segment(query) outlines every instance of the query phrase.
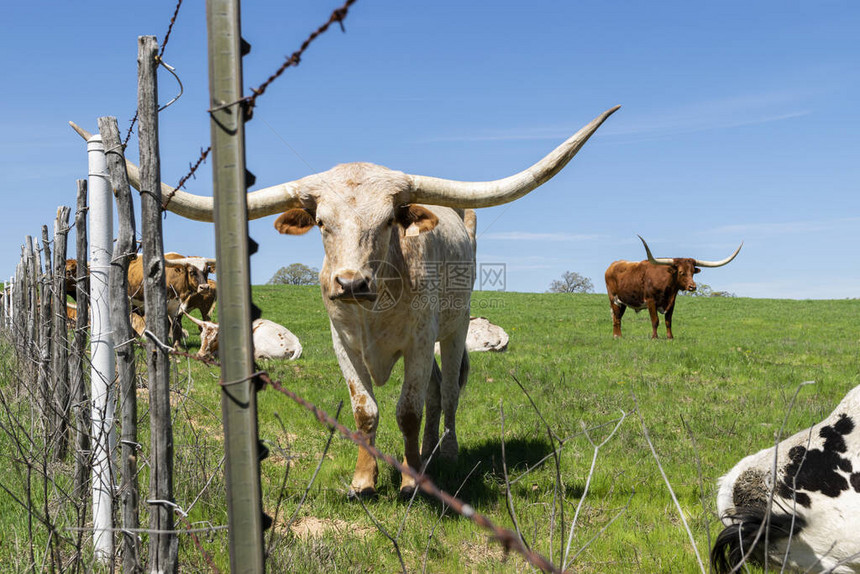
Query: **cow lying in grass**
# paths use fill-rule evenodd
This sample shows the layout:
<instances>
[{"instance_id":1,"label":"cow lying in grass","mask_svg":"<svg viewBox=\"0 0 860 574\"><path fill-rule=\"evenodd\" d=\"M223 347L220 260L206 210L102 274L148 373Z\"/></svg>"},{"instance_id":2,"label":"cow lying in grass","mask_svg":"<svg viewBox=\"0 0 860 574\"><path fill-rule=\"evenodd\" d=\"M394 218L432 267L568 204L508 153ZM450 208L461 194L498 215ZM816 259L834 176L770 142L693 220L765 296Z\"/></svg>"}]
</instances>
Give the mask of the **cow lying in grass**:
<instances>
[{"instance_id":1,"label":"cow lying in grass","mask_svg":"<svg viewBox=\"0 0 860 574\"><path fill-rule=\"evenodd\" d=\"M302 347L297 337L285 327L267 319L257 319L252 324L252 333L255 359L286 359L291 360L298 359L302 352ZM185 312L185 316L200 328L201 343L197 356L201 358L215 356L218 349L218 337L219 325L213 322L198 319Z\"/></svg>"},{"instance_id":2,"label":"cow lying in grass","mask_svg":"<svg viewBox=\"0 0 860 574\"><path fill-rule=\"evenodd\" d=\"M717 508L725 527L711 552L712 565L717 573L729 573L745 560L761 564L766 560L772 565L781 565L804 572L860 573L860 385L849 392L838 406L824 421L785 440L777 445L744 458L719 481Z\"/></svg>"},{"instance_id":3,"label":"cow lying in grass","mask_svg":"<svg viewBox=\"0 0 860 574\"><path fill-rule=\"evenodd\" d=\"M498 352L502 352L507 349L509 338L508 334L499 326L492 323L484 317L470 317L466 340L466 352L483 352L487 351ZM435 343L435 354L440 356L441 352L439 343Z\"/></svg>"}]
</instances>

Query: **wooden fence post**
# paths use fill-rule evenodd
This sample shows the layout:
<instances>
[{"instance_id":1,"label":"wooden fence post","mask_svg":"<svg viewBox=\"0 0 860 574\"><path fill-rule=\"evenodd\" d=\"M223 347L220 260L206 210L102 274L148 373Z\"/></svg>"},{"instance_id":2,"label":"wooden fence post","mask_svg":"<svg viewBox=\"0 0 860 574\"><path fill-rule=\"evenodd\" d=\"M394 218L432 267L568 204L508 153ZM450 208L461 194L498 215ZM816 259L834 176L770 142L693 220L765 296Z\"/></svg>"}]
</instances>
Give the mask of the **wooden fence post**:
<instances>
[{"instance_id":1,"label":"wooden fence post","mask_svg":"<svg viewBox=\"0 0 860 574\"><path fill-rule=\"evenodd\" d=\"M25 264L23 255L16 266L15 285L15 289L13 292L13 337L17 361L19 365L23 364L24 350L23 344L25 340L24 332L26 328L25 275ZM23 379L18 376L20 382Z\"/></svg>"},{"instance_id":2,"label":"wooden fence post","mask_svg":"<svg viewBox=\"0 0 860 574\"><path fill-rule=\"evenodd\" d=\"M128 270L131 260L136 258L135 224L132 199L117 121L115 117L100 117L98 121L99 128L106 150L106 159L116 202L118 221L117 235L109 280L111 304L111 321L113 326L118 379L121 402L121 508L123 531L122 547L123 573L129 574L142 572L143 568L140 558L140 545L135 530L139 528L139 495L137 483L137 413L135 343L136 335L131 325L130 316L131 311L128 294Z\"/></svg>"},{"instance_id":3,"label":"wooden fence post","mask_svg":"<svg viewBox=\"0 0 860 574\"><path fill-rule=\"evenodd\" d=\"M25 380L33 380L32 374L36 370L30 365L39 365L40 358L39 353L39 332L38 325L39 319L38 296L39 283L38 279L39 269L35 243L32 236L26 236L27 276L27 313L26 352L27 358L25 365L31 371L25 376Z\"/></svg>"},{"instance_id":4,"label":"wooden fence post","mask_svg":"<svg viewBox=\"0 0 860 574\"><path fill-rule=\"evenodd\" d=\"M50 291L53 326L52 358L53 388L56 397L57 421L57 441L54 453L55 460L64 460L68 449L70 421L70 409L68 327L66 312L65 270L70 210L68 206L62 206L57 209L54 231L53 279ZM46 260L46 267L50 264Z\"/></svg>"},{"instance_id":5,"label":"wooden fence post","mask_svg":"<svg viewBox=\"0 0 860 574\"><path fill-rule=\"evenodd\" d=\"M40 274L42 278L38 297L39 353L39 365L38 382L43 411L46 444L56 439L54 432L57 428L58 416L52 388L53 382L53 371L51 363L52 331L53 322L51 289L52 284L51 251L47 225L42 225L42 250L39 256L39 266L42 270ZM42 260L44 255L44 265Z\"/></svg>"},{"instance_id":6,"label":"wooden fence post","mask_svg":"<svg viewBox=\"0 0 860 574\"><path fill-rule=\"evenodd\" d=\"M85 348L88 329L89 309L89 287L87 258L88 252L87 229L87 180L80 179L76 181L77 191L77 201L75 218L77 271L76 282L76 318L71 350L71 369L70 376L72 400L76 423L76 436L74 490L75 498L81 501L82 507L86 509L88 477L91 468L90 435L91 427L90 406L85 376ZM86 511L81 513L81 520L85 523ZM80 522L79 527L85 526Z\"/></svg>"},{"instance_id":7,"label":"wooden fence post","mask_svg":"<svg viewBox=\"0 0 860 574\"><path fill-rule=\"evenodd\" d=\"M168 336L166 286L161 217L162 211L160 164L158 139L157 60L158 46L154 36L140 36L138 40L138 107L139 129L141 218L144 276L144 298L147 329L156 340L148 339L146 344L150 399L151 450L150 455L150 529L154 531L150 538L149 567L152 572L177 573L178 541L176 535L168 532L174 530L173 469L173 443L169 388L169 353L165 347Z\"/></svg>"}]
</instances>

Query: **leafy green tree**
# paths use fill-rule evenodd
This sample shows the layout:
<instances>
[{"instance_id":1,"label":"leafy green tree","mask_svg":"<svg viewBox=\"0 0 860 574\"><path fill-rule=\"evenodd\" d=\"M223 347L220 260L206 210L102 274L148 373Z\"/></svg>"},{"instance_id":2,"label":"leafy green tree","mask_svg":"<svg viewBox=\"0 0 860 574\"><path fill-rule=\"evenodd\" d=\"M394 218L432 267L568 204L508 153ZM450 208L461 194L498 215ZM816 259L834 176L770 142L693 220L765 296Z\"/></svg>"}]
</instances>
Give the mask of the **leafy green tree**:
<instances>
[{"instance_id":1,"label":"leafy green tree","mask_svg":"<svg viewBox=\"0 0 860 574\"><path fill-rule=\"evenodd\" d=\"M301 263L294 263L288 266L280 268L267 283L271 285L319 285L319 270L315 268L309 267Z\"/></svg>"},{"instance_id":2,"label":"leafy green tree","mask_svg":"<svg viewBox=\"0 0 860 574\"><path fill-rule=\"evenodd\" d=\"M727 291L716 291L708 284L699 282L697 285L697 290L694 292L681 291L681 295L692 297L735 297L735 294Z\"/></svg>"},{"instance_id":3,"label":"leafy green tree","mask_svg":"<svg viewBox=\"0 0 860 574\"><path fill-rule=\"evenodd\" d=\"M561 280L554 280L550 286L548 292L555 293L589 293L593 292L593 283L589 278L575 272L567 271L562 276Z\"/></svg>"}]
</instances>

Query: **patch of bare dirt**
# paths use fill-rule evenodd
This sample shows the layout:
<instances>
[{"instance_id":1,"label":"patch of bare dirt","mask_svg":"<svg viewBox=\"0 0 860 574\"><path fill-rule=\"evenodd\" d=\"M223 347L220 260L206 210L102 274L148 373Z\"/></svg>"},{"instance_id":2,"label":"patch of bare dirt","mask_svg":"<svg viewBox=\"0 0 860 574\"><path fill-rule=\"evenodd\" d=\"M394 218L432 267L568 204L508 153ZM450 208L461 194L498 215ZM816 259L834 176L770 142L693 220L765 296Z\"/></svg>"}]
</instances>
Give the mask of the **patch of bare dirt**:
<instances>
[{"instance_id":1,"label":"patch of bare dirt","mask_svg":"<svg viewBox=\"0 0 860 574\"><path fill-rule=\"evenodd\" d=\"M290 531L301 540L316 539L330 532L334 532L338 534L346 534L362 538L367 536L375 529L365 526L359 526L336 519L321 519L311 516L300 518L290 525ZM281 523L281 528L285 525Z\"/></svg>"}]
</instances>

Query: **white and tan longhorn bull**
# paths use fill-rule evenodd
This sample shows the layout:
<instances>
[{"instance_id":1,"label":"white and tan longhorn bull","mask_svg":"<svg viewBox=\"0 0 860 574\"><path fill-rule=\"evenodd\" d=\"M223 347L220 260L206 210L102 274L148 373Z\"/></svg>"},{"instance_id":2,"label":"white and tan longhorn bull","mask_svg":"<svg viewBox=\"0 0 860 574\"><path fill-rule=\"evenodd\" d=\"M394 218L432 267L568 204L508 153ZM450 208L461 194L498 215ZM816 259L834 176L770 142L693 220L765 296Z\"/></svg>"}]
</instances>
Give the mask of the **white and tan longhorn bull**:
<instances>
[{"instance_id":1,"label":"white and tan longhorn bull","mask_svg":"<svg viewBox=\"0 0 860 574\"><path fill-rule=\"evenodd\" d=\"M409 174L368 163L344 163L324 172L247 194L248 218L255 219L280 213L274 225L282 234L302 234L314 227L320 228L325 254L320 274L323 301L329 315L334 350L348 386L356 425L374 444L379 414L372 386L386 383L394 365L402 356L404 363L404 380L395 414L404 440L405 463L413 469L421 469L421 449L427 457L439 440L440 415L444 413L445 434L439 449L442 458L456 458L458 450L455 418L460 392L468 373L468 356L464 349L469 320L469 306L474 275L475 245L463 219L475 217L469 209L499 205L518 199L552 178L567 164L617 107L607 110L531 167L504 179L484 182L465 182ZM161 184L163 195L171 198L166 208L180 216L201 221L213 221L213 198L197 196ZM377 460L360 448L349 497L376 495ZM400 489L401 495L411 495L417 484L404 473ZM127 164L131 184L139 188L139 174L135 165ZM441 345L441 377L435 367L434 341ZM423 442L419 446L419 433L425 404L426 416Z\"/></svg>"}]
</instances>

